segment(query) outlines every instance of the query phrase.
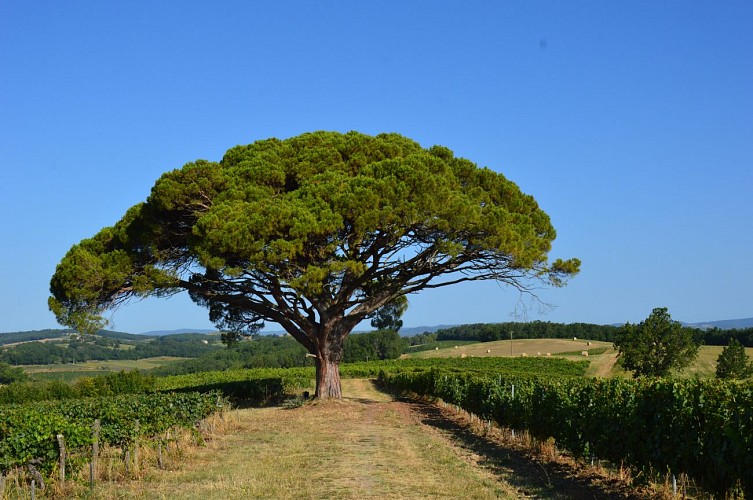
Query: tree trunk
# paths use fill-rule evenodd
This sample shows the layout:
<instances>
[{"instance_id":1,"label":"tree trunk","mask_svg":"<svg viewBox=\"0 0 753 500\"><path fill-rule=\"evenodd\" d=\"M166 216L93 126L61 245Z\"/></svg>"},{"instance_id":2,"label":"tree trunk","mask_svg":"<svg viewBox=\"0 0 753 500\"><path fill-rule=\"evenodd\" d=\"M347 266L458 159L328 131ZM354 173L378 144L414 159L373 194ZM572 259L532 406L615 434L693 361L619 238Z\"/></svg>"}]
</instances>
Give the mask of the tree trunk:
<instances>
[{"instance_id":1,"label":"tree trunk","mask_svg":"<svg viewBox=\"0 0 753 500\"><path fill-rule=\"evenodd\" d=\"M339 365L343 352L343 339L330 335L320 345L319 352L316 353L316 397L320 399L342 399L342 394L341 383L339 369Z\"/></svg>"},{"instance_id":2,"label":"tree trunk","mask_svg":"<svg viewBox=\"0 0 753 500\"><path fill-rule=\"evenodd\" d=\"M320 399L342 399L342 393L339 369L339 363L331 360L322 362L317 359L316 374L316 397Z\"/></svg>"}]
</instances>

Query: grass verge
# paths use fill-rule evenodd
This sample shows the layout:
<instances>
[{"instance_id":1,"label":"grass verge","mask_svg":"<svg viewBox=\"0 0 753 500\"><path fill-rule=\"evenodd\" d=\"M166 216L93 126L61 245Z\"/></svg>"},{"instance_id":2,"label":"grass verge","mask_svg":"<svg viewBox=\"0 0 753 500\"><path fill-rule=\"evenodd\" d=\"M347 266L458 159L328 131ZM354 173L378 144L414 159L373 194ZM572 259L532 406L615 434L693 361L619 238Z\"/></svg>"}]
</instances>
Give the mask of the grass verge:
<instances>
[{"instance_id":1,"label":"grass verge","mask_svg":"<svg viewBox=\"0 0 753 500\"><path fill-rule=\"evenodd\" d=\"M88 498L199 498L203 500L239 498L518 498L514 490L487 471L476 468L461 457L439 437L425 429L412 414L408 405L393 401L387 396L374 390L368 380L345 380L344 391L351 397L341 401L315 402L290 410L276 408L235 410L230 417L231 433L207 441L206 447L186 451L177 469L171 472L159 471L143 474L140 482L129 479L98 484Z\"/></svg>"}]
</instances>

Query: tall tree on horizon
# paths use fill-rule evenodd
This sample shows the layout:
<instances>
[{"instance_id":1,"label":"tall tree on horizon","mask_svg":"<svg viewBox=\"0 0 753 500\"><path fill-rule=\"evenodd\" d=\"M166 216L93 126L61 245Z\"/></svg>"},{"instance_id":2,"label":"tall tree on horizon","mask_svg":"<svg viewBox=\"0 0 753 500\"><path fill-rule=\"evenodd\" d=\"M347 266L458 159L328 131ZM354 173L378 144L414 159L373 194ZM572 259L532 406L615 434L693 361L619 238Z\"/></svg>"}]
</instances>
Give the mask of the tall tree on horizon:
<instances>
[{"instance_id":1,"label":"tall tree on horizon","mask_svg":"<svg viewBox=\"0 0 753 500\"><path fill-rule=\"evenodd\" d=\"M730 337L729 343L723 350L717 358L716 377L722 379L744 379L753 375L753 365L745 351L745 347L734 337Z\"/></svg>"},{"instance_id":2,"label":"tall tree on horizon","mask_svg":"<svg viewBox=\"0 0 753 500\"><path fill-rule=\"evenodd\" d=\"M690 365L697 356L700 346L700 341L695 338L693 329L683 327L678 321L672 320L667 308L654 308L652 312L647 319L636 325L628 323L619 332L615 341L615 345L619 350L619 356L625 369L633 371L633 377L650 376L659 377L668 375L672 370L681 370Z\"/></svg>"},{"instance_id":3,"label":"tall tree on horizon","mask_svg":"<svg viewBox=\"0 0 753 500\"><path fill-rule=\"evenodd\" d=\"M471 281L494 280L533 295L537 285L561 286L579 271L579 259L547 261L556 232L536 201L500 174L456 156L446 147L422 148L418 143L397 134L364 135L359 133L313 132L284 140L270 139L229 149L220 162L198 160L161 176L146 201L131 208L118 223L73 246L60 262L52 278L49 305L60 323L85 331L103 326L102 313L134 297L166 297L186 290L194 302L209 309L209 318L223 331L255 333L268 321L276 322L316 357L316 395L321 398L341 398L339 368L344 340L354 327L384 306L410 293Z\"/></svg>"}]
</instances>

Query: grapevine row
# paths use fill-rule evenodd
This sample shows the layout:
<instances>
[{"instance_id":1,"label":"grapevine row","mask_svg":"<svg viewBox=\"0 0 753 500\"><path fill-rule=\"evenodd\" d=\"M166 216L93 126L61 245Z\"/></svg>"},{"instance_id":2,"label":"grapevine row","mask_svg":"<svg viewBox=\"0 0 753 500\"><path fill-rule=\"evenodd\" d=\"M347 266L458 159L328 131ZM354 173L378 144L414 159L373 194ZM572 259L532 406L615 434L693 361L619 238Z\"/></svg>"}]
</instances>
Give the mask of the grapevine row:
<instances>
[{"instance_id":1,"label":"grapevine row","mask_svg":"<svg viewBox=\"0 0 753 500\"><path fill-rule=\"evenodd\" d=\"M63 435L69 455L73 458L73 469L89 460L88 451L93 439L92 427L96 419L101 423L100 443L121 447L127 447L140 437L157 437L174 428L192 428L196 423L226 406L227 402L219 393L182 393L168 394L131 395L44 402L22 405L0 406L0 472L35 463L39 469L47 473L54 467L59 453L57 435Z\"/></svg>"},{"instance_id":2,"label":"grapevine row","mask_svg":"<svg viewBox=\"0 0 753 500\"><path fill-rule=\"evenodd\" d=\"M506 427L528 430L534 437L543 440L553 437L559 445L582 457L594 455L614 462L630 464L638 469L687 474L709 491L723 495L733 488L741 488L747 496L753 496L753 407L753 383L660 379L652 380L561 378L542 378L527 376L461 374L438 370L420 372L383 372L379 378L386 387L438 398Z\"/></svg>"},{"instance_id":3,"label":"grapevine row","mask_svg":"<svg viewBox=\"0 0 753 500\"><path fill-rule=\"evenodd\" d=\"M99 396L108 396L166 391L192 391L205 392L218 389L231 399L256 402L281 400L285 395L312 386L315 375L313 367L300 368L260 368L217 371L160 377L155 377L135 371L115 373L80 379L70 384L59 381L14 383L0 387L0 405L29 403L36 401L71 399ZM557 376L583 376L588 365L587 361L575 362L557 358L505 358L489 357L457 358L421 358L364 362L342 364L340 368L343 378L374 378L383 370L427 369L434 368L480 372L489 371L511 373L545 374Z\"/></svg>"}]
</instances>

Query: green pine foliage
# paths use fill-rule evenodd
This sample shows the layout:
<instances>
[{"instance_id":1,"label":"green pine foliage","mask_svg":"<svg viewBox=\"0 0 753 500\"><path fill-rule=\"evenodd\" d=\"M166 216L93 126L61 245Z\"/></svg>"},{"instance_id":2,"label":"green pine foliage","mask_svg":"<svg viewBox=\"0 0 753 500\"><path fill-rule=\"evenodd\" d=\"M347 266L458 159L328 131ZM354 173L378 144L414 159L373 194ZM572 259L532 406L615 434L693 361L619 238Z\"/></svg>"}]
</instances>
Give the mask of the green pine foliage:
<instances>
[{"instance_id":1,"label":"green pine foliage","mask_svg":"<svg viewBox=\"0 0 753 500\"><path fill-rule=\"evenodd\" d=\"M408 299L403 295L396 298L383 306L375 312L371 320L371 326L378 330L393 330L397 333L403 325L403 321L400 319L408 307Z\"/></svg>"},{"instance_id":2,"label":"green pine foliage","mask_svg":"<svg viewBox=\"0 0 753 500\"><path fill-rule=\"evenodd\" d=\"M738 342L735 338L731 338L727 347L724 348L717 361L716 373L716 377L720 379L744 379L753 375L753 365L746 354L744 346Z\"/></svg>"},{"instance_id":3,"label":"green pine foliage","mask_svg":"<svg viewBox=\"0 0 753 500\"><path fill-rule=\"evenodd\" d=\"M86 332L102 328L105 312L132 298L162 297L185 291L197 305L208 308L210 320L224 331L257 333L266 321L277 322L326 368L318 372L317 397L340 397L336 374L345 339L355 327L385 306L412 292L470 281L490 280L528 292L537 284L559 287L580 271L579 259L548 259L556 233L550 219L533 198L501 174L456 156L444 146L425 148L413 140L393 133L375 135L317 131L282 140L273 138L229 149L220 162L197 160L165 174L156 182L146 201L129 209L120 221L73 246L58 265L50 283L49 306L61 324Z\"/></svg>"},{"instance_id":4,"label":"green pine foliage","mask_svg":"<svg viewBox=\"0 0 753 500\"><path fill-rule=\"evenodd\" d=\"M697 356L700 346L700 337L695 329L685 328L678 322L672 320L666 308L655 308L646 320L636 325L628 324L621 328L615 341L615 345L619 350L620 361L625 369L633 371L635 377L648 376L659 377L668 375L672 370L681 370L690 365Z\"/></svg>"}]
</instances>

